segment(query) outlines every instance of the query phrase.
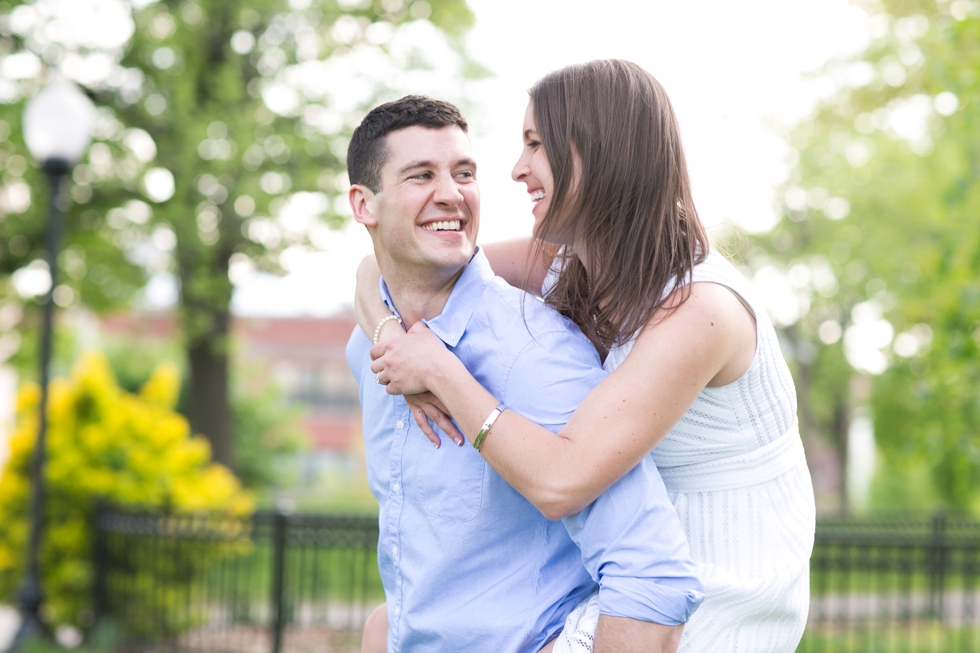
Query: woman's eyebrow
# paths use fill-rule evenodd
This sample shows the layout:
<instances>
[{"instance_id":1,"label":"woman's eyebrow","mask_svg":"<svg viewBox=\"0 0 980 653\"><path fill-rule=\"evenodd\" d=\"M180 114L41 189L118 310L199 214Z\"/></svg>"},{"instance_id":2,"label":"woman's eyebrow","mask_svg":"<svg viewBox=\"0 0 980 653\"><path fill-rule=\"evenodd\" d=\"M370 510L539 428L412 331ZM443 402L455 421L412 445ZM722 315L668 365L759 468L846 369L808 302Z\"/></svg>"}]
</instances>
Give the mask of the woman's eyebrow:
<instances>
[{"instance_id":1,"label":"woman's eyebrow","mask_svg":"<svg viewBox=\"0 0 980 653\"><path fill-rule=\"evenodd\" d=\"M524 136L525 138L529 138L533 135L537 135L537 131L532 129L528 129L524 131Z\"/></svg>"}]
</instances>

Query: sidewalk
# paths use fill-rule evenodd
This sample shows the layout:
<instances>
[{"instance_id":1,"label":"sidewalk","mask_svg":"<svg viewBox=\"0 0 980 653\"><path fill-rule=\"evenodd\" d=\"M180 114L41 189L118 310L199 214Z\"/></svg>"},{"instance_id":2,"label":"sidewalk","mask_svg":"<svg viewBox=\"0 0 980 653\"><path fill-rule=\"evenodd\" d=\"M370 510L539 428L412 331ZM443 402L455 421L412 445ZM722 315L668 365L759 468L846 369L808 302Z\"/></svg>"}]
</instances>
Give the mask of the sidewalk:
<instances>
[{"instance_id":1,"label":"sidewalk","mask_svg":"<svg viewBox=\"0 0 980 653\"><path fill-rule=\"evenodd\" d=\"M10 606L0 605L0 651L6 651L12 641L20 622L18 613L16 609Z\"/></svg>"}]
</instances>

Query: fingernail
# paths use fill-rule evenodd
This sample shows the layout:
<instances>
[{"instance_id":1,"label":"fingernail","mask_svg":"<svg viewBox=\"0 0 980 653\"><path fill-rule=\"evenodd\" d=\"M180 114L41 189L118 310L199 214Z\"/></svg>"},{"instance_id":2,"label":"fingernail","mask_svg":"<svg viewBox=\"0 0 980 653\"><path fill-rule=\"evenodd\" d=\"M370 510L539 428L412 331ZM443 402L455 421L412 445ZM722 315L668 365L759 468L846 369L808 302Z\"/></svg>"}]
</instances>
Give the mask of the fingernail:
<instances>
[{"instance_id":1,"label":"fingernail","mask_svg":"<svg viewBox=\"0 0 980 653\"><path fill-rule=\"evenodd\" d=\"M462 438L457 438L453 440L455 441L455 442L458 446L462 446L464 442Z\"/></svg>"},{"instance_id":2,"label":"fingernail","mask_svg":"<svg viewBox=\"0 0 980 653\"><path fill-rule=\"evenodd\" d=\"M438 449L440 447L440 443L436 442L437 443L433 443L435 448Z\"/></svg>"}]
</instances>

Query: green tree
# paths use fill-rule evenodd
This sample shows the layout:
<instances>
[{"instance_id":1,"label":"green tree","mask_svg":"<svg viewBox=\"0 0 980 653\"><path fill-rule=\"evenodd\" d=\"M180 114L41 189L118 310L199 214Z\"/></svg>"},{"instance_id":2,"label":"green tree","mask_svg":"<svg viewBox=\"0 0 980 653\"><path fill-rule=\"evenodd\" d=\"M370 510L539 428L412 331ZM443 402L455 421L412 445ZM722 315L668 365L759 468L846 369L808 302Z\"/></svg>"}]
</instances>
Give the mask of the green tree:
<instances>
[{"instance_id":1,"label":"green tree","mask_svg":"<svg viewBox=\"0 0 980 653\"><path fill-rule=\"evenodd\" d=\"M804 429L832 441L846 460L847 421L856 401L850 387L871 385L864 402L872 409L878 448L888 473L902 473L925 461L937 496L950 507L975 510L980 492L980 255L980 186L976 181L980 163L980 12L971 1L881 0L860 3L869 13L873 39L867 50L854 60L835 62L824 73L839 86L790 136L799 160L784 191L783 216L772 232L753 238L747 256L759 266L772 265L784 271L803 298L803 316L783 332L795 361Z\"/></svg>"},{"instance_id":2,"label":"green tree","mask_svg":"<svg viewBox=\"0 0 980 653\"><path fill-rule=\"evenodd\" d=\"M90 35L75 33L68 17L50 13L57 4L41 1L0 5L0 47L8 70L25 70L21 79L0 79L0 136L5 136L0 157L5 161L6 217L0 221L0 239L9 244L0 263L9 273L34 264L39 246L41 203L25 206L23 194L36 183L18 134L20 102L37 88L40 62L55 64L86 87L100 108L96 139L85 162L75 168L67 246L62 257L68 274L61 300L74 296L97 309L125 302L153 274L170 273L176 277L191 387L189 413L193 429L209 437L216 461L233 465L234 440L229 398L228 340L233 266L247 266L277 273L282 252L315 248L323 230L344 220L344 160L348 135L368 106L405 88L407 70L428 68L459 81L482 72L464 56L461 37L474 18L462 0L143 0L119 1L129 33L101 45ZM442 48L433 57L418 45Z\"/></svg>"}]
</instances>

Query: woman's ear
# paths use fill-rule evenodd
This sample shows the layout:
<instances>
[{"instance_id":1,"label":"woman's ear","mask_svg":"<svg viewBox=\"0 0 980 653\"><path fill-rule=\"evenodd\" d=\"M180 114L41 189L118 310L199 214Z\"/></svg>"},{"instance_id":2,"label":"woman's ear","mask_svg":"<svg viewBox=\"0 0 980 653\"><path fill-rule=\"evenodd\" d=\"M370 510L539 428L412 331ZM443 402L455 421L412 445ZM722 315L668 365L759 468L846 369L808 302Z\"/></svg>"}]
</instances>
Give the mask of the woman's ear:
<instances>
[{"instance_id":1,"label":"woman's ear","mask_svg":"<svg viewBox=\"0 0 980 653\"><path fill-rule=\"evenodd\" d=\"M351 186L348 192L348 197L355 221L368 227L372 227L377 226L375 193L369 188L363 185L357 184Z\"/></svg>"}]
</instances>

